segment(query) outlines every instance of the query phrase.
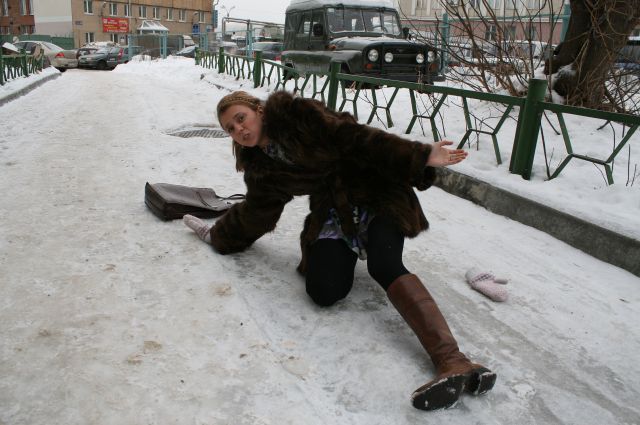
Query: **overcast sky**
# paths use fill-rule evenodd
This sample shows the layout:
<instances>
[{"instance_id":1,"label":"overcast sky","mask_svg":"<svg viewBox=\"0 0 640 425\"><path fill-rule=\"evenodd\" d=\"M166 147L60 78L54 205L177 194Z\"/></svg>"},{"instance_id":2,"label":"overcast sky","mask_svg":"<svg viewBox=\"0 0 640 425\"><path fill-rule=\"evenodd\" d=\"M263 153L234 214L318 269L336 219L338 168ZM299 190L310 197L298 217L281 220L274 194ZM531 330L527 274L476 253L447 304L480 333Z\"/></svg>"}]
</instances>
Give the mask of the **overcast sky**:
<instances>
[{"instance_id":1,"label":"overcast sky","mask_svg":"<svg viewBox=\"0 0 640 425\"><path fill-rule=\"evenodd\" d=\"M290 0L220 0L216 7L219 11L219 20L226 16L229 11L229 17L235 18L256 20L269 22L284 23L285 15L285 8L289 5Z\"/></svg>"}]
</instances>

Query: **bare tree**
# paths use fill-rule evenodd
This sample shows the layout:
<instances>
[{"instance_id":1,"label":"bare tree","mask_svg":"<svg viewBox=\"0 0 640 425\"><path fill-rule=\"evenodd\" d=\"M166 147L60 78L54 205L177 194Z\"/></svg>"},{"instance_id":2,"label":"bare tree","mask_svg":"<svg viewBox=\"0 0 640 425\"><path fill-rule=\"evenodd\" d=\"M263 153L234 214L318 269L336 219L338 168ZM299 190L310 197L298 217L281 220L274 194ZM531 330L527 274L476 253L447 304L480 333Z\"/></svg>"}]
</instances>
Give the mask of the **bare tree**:
<instances>
[{"instance_id":1,"label":"bare tree","mask_svg":"<svg viewBox=\"0 0 640 425\"><path fill-rule=\"evenodd\" d=\"M436 16L434 25L427 31L412 24L414 33L423 41L442 45L450 67L447 79L461 82L474 89L488 92L505 91L512 95L523 95L526 91L527 82L544 63L545 45L551 46L552 30L547 40L538 40L536 33L543 33L539 30L541 14L553 27L559 19L560 10L554 10L551 0L542 0L538 7L524 11L520 9L520 0L504 0L513 2L514 7L510 16L502 16L493 8L494 2L489 0L444 0L440 2L449 18L447 23L442 22L442 16ZM401 8L400 12L408 22L412 21Z\"/></svg>"},{"instance_id":2,"label":"bare tree","mask_svg":"<svg viewBox=\"0 0 640 425\"><path fill-rule=\"evenodd\" d=\"M640 22L640 0L570 0L571 15L565 39L558 47L552 61L545 67L545 74L558 74L552 89L565 98L567 103L573 105L599 109L607 107L621 109L619 103L607 88L607 84L613 64L618 53L626 43L629 35Z\"/></svg>"},{"instance_id":3,"label":"bare tree","mask_svg":"<svg viewBox=\"0 0 640 425\"><path fill-rule=\"evenodd\" d=\"M565 38L552 55L540 50L541 45L552 46L553 27L559 29L562 7L550 0L541 0L538 7L522 9L522 0L503 0L513 5L508 16L500 16L492 6L495 2L488 0L442 0L442 5L450 19L446 25L439 16L428 31L413 24L413 33L426 42L442 45L451 67L446 77L451 81L460 81L472 89L491 92L502 91L518 96L526 94L529 79L546 75L549 82L549 91L562 96L566 104L638 114L640 110L640 80L637 73L616 69L614 63L632 31L640 22L640 0L570 0L571 15ZM547 20L552 29L545 40L537 37L544 32L533 30L543 20ZM400 12L408 22L413 22L401 8Z\"/></svg>"}]
</instances>

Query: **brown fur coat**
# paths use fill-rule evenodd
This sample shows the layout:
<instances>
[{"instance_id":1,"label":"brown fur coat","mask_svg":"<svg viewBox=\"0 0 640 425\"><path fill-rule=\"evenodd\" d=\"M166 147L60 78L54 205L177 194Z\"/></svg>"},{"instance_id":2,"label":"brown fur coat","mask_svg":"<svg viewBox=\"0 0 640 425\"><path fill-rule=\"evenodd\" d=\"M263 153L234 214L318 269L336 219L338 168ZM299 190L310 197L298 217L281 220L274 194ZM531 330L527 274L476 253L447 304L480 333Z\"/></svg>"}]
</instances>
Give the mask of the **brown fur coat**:
<instances>
[{"instance_id":1,"label":"brown fur coat","mask_svg":"<svg viewBox=\"0 0 640 425\"><path fill-rule=\"evenodd\" d=\"M332 207L336 208L345 234L353 234L355 227L352 220L352 205L363 206L376 215L390 217L406 237L413 237L429 227L413 188L425 190L434 182L435 168L425 166L431 149L430 145L409 141L381 130L357 123L351 114L330 111L319 101L295 97L283 90L270 95L265 105L264 122L269 141L280 145L293 165L271 158L258 147L240 149L237 159L237 167L244 170L244 178L247 188L245 201L234 206L215 224L211 231L213 247L220 253L226 254L244 250L260 237L274 229L287 202L297 195L309 195L310 213L306 218L301 236L302 257L298 270L304 274L307 247L316 239Z\"/></svg>"}]
</instances>

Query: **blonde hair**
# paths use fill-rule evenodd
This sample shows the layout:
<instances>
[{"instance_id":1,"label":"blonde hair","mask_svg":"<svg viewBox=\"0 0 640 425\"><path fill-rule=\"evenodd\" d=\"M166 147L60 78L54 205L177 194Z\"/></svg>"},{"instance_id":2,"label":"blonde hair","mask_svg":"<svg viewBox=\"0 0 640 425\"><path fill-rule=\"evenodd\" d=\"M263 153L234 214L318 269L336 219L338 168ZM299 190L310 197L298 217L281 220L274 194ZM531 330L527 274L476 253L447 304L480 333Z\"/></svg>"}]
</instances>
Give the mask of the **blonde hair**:
<instances>
[{"instance_id":1,"label":"blonde hair","mask_svg":"<svg viewBox=\"0 0 640 425\"><path fill-rule=\"evenodd\" d=\"M244 91L235 91L223 97L219 102L217 106L217 114L220 125L222 126L220 119L221 115L229 108L234 105L238 105L239 104L247 106L256 112L264 103L258 98ZM232 150L233 154L236 159L236 167L237 171L244 171L244 166L239 159L239 155L243 147L239 144L232 140Z\"/></svg>"}]
</instances>

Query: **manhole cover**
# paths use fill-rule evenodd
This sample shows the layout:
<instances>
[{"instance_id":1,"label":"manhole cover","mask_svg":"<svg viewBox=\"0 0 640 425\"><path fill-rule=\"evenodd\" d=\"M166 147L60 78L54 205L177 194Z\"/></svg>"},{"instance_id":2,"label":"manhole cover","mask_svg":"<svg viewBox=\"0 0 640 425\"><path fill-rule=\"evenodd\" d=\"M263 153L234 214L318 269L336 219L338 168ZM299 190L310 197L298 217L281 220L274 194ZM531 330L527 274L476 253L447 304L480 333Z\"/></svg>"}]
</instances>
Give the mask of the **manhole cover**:
<instances>
[{"instance_id":1,"label":"manhole cover","mask_svg":"<svg viewBox=\"0 0 640 425\"><path fill-rule=\"evenodd\" d=\"M228 137L225 131L218 128L198 127L190 128L183 129L168 133L170 135L185 138L199 137L212 138L221 138Z\"/></svg>"}]
</instances>

